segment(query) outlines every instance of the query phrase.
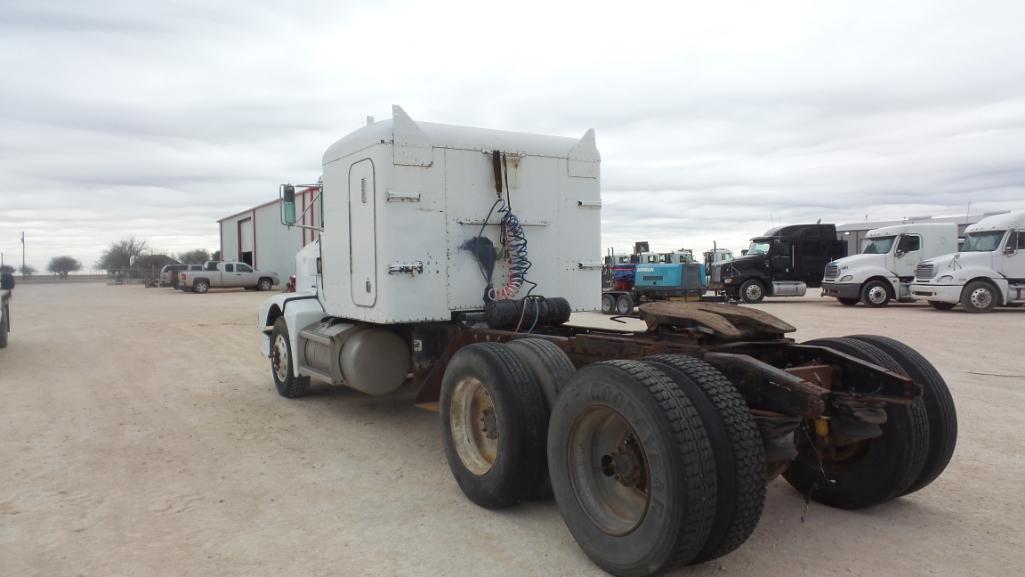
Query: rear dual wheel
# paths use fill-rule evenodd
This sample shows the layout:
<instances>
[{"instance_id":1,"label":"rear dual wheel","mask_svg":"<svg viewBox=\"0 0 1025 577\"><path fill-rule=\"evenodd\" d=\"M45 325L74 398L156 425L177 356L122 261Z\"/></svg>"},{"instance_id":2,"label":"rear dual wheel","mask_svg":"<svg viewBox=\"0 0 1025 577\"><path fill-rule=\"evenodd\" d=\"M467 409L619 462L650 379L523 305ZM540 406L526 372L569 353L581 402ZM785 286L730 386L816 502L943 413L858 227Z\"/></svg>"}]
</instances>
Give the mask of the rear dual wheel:
<instances>
[{"instance_id":1,"label":"rear dual wheel","mask_svg":"<svg viewBox=\"0 0 1025 577\"><path fill-rule=\"evenodd\" d=\"M611 294L603 294L601 302L601 310L603 314L614 314L616 309L616 299L615 295Z\"/></svg>"},{"instance_id":2,"label":"rear dual wheel","mask_svg":"<svg viewBox=\"0 0 1025 577\"><path fill-rule=\"evenodd\" d=\"M760 436L745 403L730 382L713 367L697 359L665 355L642 361L609 361L576 371L557 345L542 339L520 339L507 344L481 343L462 348L451 360L443 379L441 409L446 454L454 476L468 498L486 508L501 508L538 495L548 476L566 524L585 552L602 568L617 575L650 575L675 566L707 560L727 553L744 542L759 519L765 495L765 467ZM547 428L547 445L538 442Z\"/></svg>"},{"instance_id":3,"label":"rear dual wheel","mask_svg":"<svg viewBox=\"0 0 1025 577\"><path fill-rule=\"evenodd\" d=\"M761 437L746 405L732 384L714 367L698 359L684 356L663 355L640 361L610 361L591 365L577 372L564 389L551 417L548 442L549 464L555 496L564 519L579 545L596 564L616 575L632 576L649 575L685 564L709 560L732 551L749 536L760 516L765 496L765 464Z\"/></svg>"},{"instance_id":4,"label":"rear dual wheel","mask_svg":"<svg viewBox=\"0 0 1025 577\"><path fill-rule=\"evenodd\" d=\"M678 389L669 375L640 361L609 361L593 364L578 371L564 389L553 411L548 438L548 459L553 489L562 517L581 548L598 566L617 576L646 576L693 560L704 547L715 518L716 492L715 462L707 432L692 402Z\"/></svg>"},{"instance_id":5,"label":"rear dual wheel","mask_svg":"<svg viewBox=\"0 0 1025 577\"><path fill-rule=\"evenodd\" d=\"M522 499L550 497L545 447L550 409L563 385L575 370L565 353L554 343L541 339L526 338L507 343L477 343L460 349L450 361L443 378L440 406L445 450L450 468L460 487L469 499L482 507L496 509L511 506Z\"/></svg>"},{"instance_id":6,"label":"rear dual wheel","mask_svg":"<svg viewBox=\"0 0 1025 577\"><path fill-rule=\"evenodd\" d=\"M796 439L799 455L783 475L796 488L811 499L839 508L854 509L876 505L923 488L937 478L948 464L956 443L957 425L953 402L946 385L933 366L910 347L889 338L863 335L855 337L820 339L804 343L827 347L908 376L923 387L923 395L908 406L892 404L886 406L886 422L881 425L882 435L841 446L824 448L817 446L814 425L810 423L798 430Z\"/></svg>"}]
</instances>

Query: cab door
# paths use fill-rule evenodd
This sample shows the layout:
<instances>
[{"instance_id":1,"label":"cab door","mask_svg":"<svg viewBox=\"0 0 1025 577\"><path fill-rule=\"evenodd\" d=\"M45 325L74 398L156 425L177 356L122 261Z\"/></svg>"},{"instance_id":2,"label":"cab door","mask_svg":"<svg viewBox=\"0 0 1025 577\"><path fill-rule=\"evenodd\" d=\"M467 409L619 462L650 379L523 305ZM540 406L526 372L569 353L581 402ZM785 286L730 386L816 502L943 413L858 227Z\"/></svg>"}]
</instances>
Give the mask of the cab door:
<instances>
[{"instance_id":1,"label":"cab door","mask_svg":"<svg viewBox=\"0 0 1025 577\"><path fill-rule=\"evenodd\" d=\"M1003 266L996 269L1003 273L1010 283L1021 285L1025 283L1025 229L1010 231L1002 253Z\"/></svg>"},{"instance_id":2,"label":"cab door","mask_svg":"<svg viewBox=\"0 0 1025 577\"><path fill-rule=\"evenodd\" d=\"M219 275L211 279L211 286L225 287L229 286L233 286L236 281L236 276L235 265L232 263L223 264L223 268Z\"/></svg>"},{"instance_id":3,"label":"cab door","mask_svg":"<svg viewBox=\"0 0 1025 577\"><path fill-rule=\"evenodd\" d=\"M255 286L257 283L256 275L253 269L249 266L243 263L239 263L235 265L236 270L236 274L238 278L238 283L242 286Z\"/></svg>"},{"instance_id":4,"label":"cab door","mask_svg":"<svg viewBox=\"0 0 1025 577\"><path fill-rule=\"evenodd\" d=\"M349 174L350 287L353 303L358 306L373 307L376 302L377 291L376 260L376 195L374 166L370 158L352 164Z\"/></svg>"},{"instance_id":5,"label":"cab door","mask_svg":"<svg viewBox=\"0 0 1025 577\"><path fill-rule=\"evenodd\" d=\"M902 234L896 244L893 255L893 271L899 278L914 277L916 267L922 259L922 243L920 235L908 234Z\"/></svg>"}]
</instances>

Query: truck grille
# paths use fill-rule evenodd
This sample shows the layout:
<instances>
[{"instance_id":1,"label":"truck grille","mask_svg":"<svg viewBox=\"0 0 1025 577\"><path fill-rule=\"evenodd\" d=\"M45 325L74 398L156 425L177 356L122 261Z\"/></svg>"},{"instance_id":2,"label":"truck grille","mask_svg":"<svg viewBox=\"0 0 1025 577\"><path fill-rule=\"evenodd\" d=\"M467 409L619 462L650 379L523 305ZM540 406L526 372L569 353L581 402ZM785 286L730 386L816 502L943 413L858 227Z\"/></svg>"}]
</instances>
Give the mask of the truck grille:
<instances>
[{"instance_id":1,"label":"truck grille","mask_svg":"<svg viewBox=\"0 0 1025 577\"><path fill-rule=\"evenodd\" d=\"M922 263L917 266L916 271L916 279L928 280L932 279L935 273L935 265L931 263Z\"/></svg>"},{"instance_id":2,"label":"truck grille","mask_svg":"<svg viewBox=\"0 0 1025 577\"><path fill-rule=\"evenodd\" d=\"M824 278L825 281L835 280L839 275L839 267L836 265L830 264L825 267Z\"/></svg>"}]
</instances>

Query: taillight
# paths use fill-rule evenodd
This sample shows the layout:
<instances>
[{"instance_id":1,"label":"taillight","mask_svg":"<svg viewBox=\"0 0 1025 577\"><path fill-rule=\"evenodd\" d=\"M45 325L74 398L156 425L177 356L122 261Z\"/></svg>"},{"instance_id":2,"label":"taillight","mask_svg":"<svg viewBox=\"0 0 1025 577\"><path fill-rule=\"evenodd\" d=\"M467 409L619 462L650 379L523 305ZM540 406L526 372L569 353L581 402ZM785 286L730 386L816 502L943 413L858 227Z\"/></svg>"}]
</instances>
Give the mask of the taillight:
<instances>
[{"instance_id":1,"label":"taillight","mask_svg":"<svg viewBox=\"0 0 1025 577\"><path fill-rule=\"evenodd\" d=\"M186 273L182 272L181 274L180 272L180 281L185 281L186 279Z\"/></svg>"}]
</instances>

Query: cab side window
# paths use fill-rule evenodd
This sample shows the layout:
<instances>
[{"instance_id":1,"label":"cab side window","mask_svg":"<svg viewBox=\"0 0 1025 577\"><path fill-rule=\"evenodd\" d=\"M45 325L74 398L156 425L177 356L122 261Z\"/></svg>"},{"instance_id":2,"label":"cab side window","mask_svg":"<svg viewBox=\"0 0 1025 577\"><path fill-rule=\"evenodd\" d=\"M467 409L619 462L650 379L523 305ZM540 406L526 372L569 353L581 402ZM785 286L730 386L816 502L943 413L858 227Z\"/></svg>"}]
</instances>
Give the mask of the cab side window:
<instances>
[{"instance_id":1,"label":"cab side window","mask_svg":"<svg viewBox=\"0 0 1025 577\"><path fill-rule=\"evenodd\" d=\"M254 271L248 265L244 264L241 264L237 265L237 272L243 272L248 273Z\"/></svg>"},{"instance_id":2,"label":"cab side window","mask_svg":"<svg viewBox=\"0 0 1025 577\"><path fill-rule=\"evenodd\" d=\"M1017 238L1017 243L1016 245L1018 250L1025 250L1025 230L1016 230Z\"/></svg>"},{"instance_id":3,"label":"cab side window","mask_svg":"<svg viewBox=\"0 0 1025 577\"><path fill-rule=\"evenodd\" d=\"M912 252L920 250L921 238L916 235L902 235L897 249L905 253Z\"/></svg>"},{"instance_id":4,"label":"cab side window","mask_svg":"<svg viewBox=\"0 0 1025 577\"><path fill-rule=\"evenodd\" d=\"M232 264L226 264L224 268L224 271L227 272L234 272L234 265Z\"/></svg>"}]
</instances>

